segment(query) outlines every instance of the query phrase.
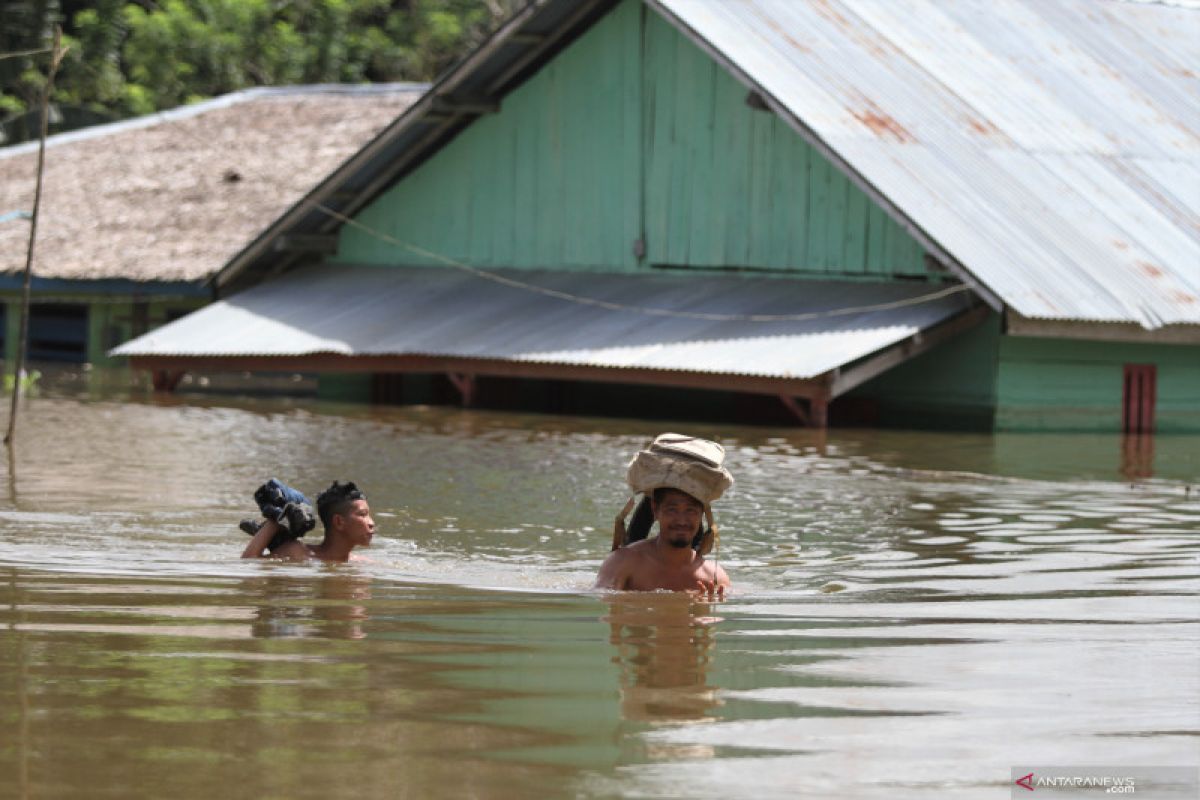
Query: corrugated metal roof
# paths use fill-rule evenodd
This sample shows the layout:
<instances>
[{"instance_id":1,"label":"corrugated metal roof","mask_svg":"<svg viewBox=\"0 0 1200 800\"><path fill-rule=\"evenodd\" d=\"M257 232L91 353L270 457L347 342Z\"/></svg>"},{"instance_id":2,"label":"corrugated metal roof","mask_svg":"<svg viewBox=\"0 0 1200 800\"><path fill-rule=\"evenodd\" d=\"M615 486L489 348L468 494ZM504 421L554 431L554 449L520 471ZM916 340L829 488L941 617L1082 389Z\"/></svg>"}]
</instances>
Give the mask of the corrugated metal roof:
<instances>
[{"instance_id":1,"label":"corrugated metal roof","mask_svg":"<svg viewBox=\"0 0 1200 800\"><path fill-rule=\"evenodd\" d=\"M760 322L657 315L586 305L496 283L459 271L439 268L323 267L300 269L215 303L115 349L117 356L301 356L327 353L360 356L397 355L450 356L620 368L642 368L787 378L811 378L872 354L965 311L971 302L963 292L912 305L796 321ZM811 282L719 276L700 281L691 276L660 274L645 276L514 271L496 271L498 275L607 303L706 315L792 315L894 303L925 295L939 287L926 284Z\"/></svg>"},{"instance_id":2,"label":"corrugated metal roof","mask_svg":"<svg viewBox=\"0 0 1200 800\"><path fill-rule=\"evenodd\" d=\"M1019 314L1033 318L1137 323L1151 329L1174 323L1200 324L1200 12L1190 8L1099 0L647 0L747 83L762 92L774 109L827 152L879 199L909 221L920 237L948 255Z\"/></svg>"}]
</instances>

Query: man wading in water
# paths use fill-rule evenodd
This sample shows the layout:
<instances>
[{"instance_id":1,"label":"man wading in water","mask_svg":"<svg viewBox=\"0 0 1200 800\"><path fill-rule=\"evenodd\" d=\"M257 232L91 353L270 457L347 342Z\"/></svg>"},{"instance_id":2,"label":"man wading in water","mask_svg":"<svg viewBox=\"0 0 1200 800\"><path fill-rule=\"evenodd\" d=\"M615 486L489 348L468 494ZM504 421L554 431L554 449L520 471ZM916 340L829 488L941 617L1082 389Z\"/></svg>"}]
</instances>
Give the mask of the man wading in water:
<instances>
[{"instance_id":1,"label":"man wading in water","mask_svg":"<svg viewBox=\"0 0 1200 800\"><path fill-rule=\"evenodd\" d=\"M343 484L335 482L317 497L317 513L326 531L321 544L307 546L297 539L316 524L311 521L311 509L302 495L272 479L254 494L265 518L242 554L243 558L275 557L299 560L314 559L338 562L347 562L353 548L369 546L376 527L364 494L351 482ZM241 527L249 532L259 523L244 521Z\"/></svg>"},{"instance_id":2,"label":"man wading in water","mask_svg":"<svg viewBox=\"0 0 1200 800\"><path fill-rule=\"evenodd\" d=\"M680 490L660 487L653 490L651 504L654 521L658 523L659 531L657 536L620 547L609 555L600 568L595 587L602 589L646 591L652 590L697 591L710 596L723 597L730 581L724 570L693 549L693 542L701 528L705 507L701 501ZM621 523L633 504L632 499L618 519Z\"/></svg>"}]
</instances>

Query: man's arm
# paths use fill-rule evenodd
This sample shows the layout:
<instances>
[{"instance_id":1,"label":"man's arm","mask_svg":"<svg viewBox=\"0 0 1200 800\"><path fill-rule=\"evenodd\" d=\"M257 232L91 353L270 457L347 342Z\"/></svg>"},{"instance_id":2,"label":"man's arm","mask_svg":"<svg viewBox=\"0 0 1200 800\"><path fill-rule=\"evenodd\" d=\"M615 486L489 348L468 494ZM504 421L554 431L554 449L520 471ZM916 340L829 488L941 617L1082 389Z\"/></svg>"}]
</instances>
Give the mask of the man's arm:
<instances>
[{"instance_id":1,"label":"man's arm","mask_svg":"<svg viewBox=\"0 0 1200 800\"><path fill-rule=\"evenodd\" d=\"M280 527L276 521L267 518L252 538L242 554L241 558L257 558L268 557L267 548L275 534L279 531Z\"/></svg>"},{"instance_id":2,"label":"man's arm","mask_svg":"<svg viewBox=\"0 0 1200 800\"><path fill-rule=\"evenodd\" d=\"M298 559L305 559L309 556L307 548L295 538L282 544L272 552L267 552L267 548L275 534L281 530L281 526L274 520L266 519L260 529L255 533L250 542L242 554L241 558L267 558L272 557Z\"/></svg>"},{"instance_id":3,"label":"man's arm","mask_svg":"<svg viewBox=\"0 0 1200 800\"><path fill-rule=\"evenodd\" d=\"M594 588L601 589L622 590L626 588L630 572L631 562L628 549L622 548L611 553L602 564L597 576Z\"/></svg>"}]
</instances>

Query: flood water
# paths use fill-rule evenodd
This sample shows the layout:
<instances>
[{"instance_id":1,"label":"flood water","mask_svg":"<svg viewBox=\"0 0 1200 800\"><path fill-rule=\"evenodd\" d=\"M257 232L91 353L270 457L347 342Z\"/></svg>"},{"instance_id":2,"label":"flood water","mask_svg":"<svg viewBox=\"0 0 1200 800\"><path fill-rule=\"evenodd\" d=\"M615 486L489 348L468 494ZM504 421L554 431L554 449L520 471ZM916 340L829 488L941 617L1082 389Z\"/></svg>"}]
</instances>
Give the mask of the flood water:
<instances>
[{"instance_id":1,"label":"flood water","mask_svg":"<svg viewBox=\"0 0 1200 800\"><path fill-rule=\"evenodd\" d=\"M1008 798L1013 768L1024 765L1196 766L1200 752L1200 437L1166 437L1131 445L1117 437L796 430L571 418L420 408L372 408L263 400L92 400L42 395L23 407L15 453L0 481L0 796L17 798L636 797ZM716 508L722 536L717 556L736 586L724 603L706 603L681 594L594 594L589 587L609 541L612 517L624 502L623 465L654 433L677 428L723 441L737 483ZM366 489L380 529L364 560L344 565L243 562L237 520L252 513L252 489L272 475L313 494L335 479L354 479Z\"/></svg>"}]
</instances>

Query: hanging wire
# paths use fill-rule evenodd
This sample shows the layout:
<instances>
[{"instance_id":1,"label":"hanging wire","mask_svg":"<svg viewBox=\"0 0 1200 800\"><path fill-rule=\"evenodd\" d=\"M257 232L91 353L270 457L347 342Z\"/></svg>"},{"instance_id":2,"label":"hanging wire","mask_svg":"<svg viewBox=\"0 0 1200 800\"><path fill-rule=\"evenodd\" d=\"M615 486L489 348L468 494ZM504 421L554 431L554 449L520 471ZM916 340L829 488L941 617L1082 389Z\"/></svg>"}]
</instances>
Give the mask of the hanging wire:
<instances>
[{"instance_id":1,"label":"hanging wire","mask_svg":"<svg viewBox=\"0 0 1200 800\"><path fill-rule=\"evenodd\" d=\"M612 311L636 313L656 317L689 319L714 322L747 322L758 323L801 322L915 306L973 290L970 284L955 284L921 295L882 303L792 314L740 314L690 311L641 306L598 299L538 285L476 267L442 254L392 236L317 201L308 201L305 206L364 233L377 240L453 268L478 278L511 288L550 297L580 305ZM279 178L250 170L247 177L291 191ZM192 132L181 129L188 136L206 148L212 144Z\"/></svg>"},{"instance_id":2,"label":"hanging wire","mask_svg":"<svg viewBox=\"0 0 1200 800\"><path fill-rule=\"evenodd\" d=\"M734 314L686 311L625 304L578 295L522 281L481 269L383 233L357 220L319 203L314 203L313 208L376 239L465 272L474 276L512 288L531 292L578 304L602 308L608 310L638 313L653 316L724 322L790 322L805 321L913 306L971 290L971 285L958 284L918 296L884 303L794 314Z\"/></svg>"}]
</instances>

